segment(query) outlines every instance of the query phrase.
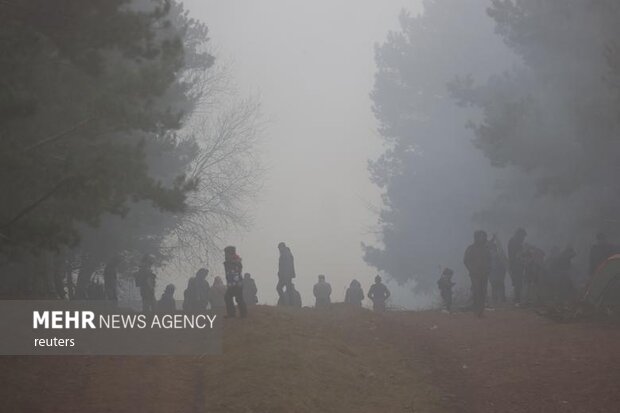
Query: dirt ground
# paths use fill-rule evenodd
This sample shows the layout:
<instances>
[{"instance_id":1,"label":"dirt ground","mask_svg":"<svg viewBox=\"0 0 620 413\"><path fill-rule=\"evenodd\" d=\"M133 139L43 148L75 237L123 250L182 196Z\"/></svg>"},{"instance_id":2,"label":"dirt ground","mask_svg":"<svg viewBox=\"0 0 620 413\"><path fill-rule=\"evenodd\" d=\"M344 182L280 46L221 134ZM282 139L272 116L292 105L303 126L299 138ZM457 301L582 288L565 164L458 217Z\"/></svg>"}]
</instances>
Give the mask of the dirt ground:
<instances>
[{"instance_id":1,"label":"dirt ground","mask_svg":"<svg viewBox=\"0 0 620 413\"><path fill-rule=\"evenodd\" d=\"M450 315L438 312L395 312L377 315L368 311L337 306L331 311L281 309L258 306L247 320L226 320L224 354L217 356L191 357L0 357L0 410L10 412L244 412L276 413L303 412L583 412L620 412L620 326L600 323L558 324L524 310L490 311L483 320L464 313Z\"/></svg>"},{"instance_id":2,"label":"dirt ground","mask_svg":"<svg viewBox=\"0 0 620 413\"><path fill-rule=\"evenodd\" d=\"M524 310L488 311L483 319L477 319L470 314L460 313L450 315L437 312L407 313L395 313L388 316L383 327L386 335L399 332L393 340L397 342L409 341L409 351L420 359L420 365L425 365L426 381L434 383L442 390L443 398L450 401L447 411L483 413L488 412L581 412L585 413L606 412L620 412L620 326L606 323L558 323Z\"/></svg>"}]
</instances>

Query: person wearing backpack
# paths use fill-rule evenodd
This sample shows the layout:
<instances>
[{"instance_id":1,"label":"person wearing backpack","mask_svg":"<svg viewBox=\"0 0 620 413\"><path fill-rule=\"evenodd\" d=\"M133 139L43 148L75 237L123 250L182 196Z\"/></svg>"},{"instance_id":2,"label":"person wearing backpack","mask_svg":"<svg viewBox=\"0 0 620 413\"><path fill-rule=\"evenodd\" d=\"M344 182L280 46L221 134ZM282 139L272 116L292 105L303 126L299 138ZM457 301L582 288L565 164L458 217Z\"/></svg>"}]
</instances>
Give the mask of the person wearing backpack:
<instances>
[{"instance_id":1,"label":"person wearing backpack","mask_svg":"<svg viewBox=\"0 0 620 413\"><path fill-rule=\"evenodd\" d=\"M227 318L232 318L236 317L236 309L233 300L236 301L241 318L245 318L247 315L247 308L244 300L243 293L242 264L242 260L236 252L236 248L233 246L229 246L224 249L225 257L224 266L226 278L227 289L224 297L226 306Z\"/></svg>"}]
</instances>

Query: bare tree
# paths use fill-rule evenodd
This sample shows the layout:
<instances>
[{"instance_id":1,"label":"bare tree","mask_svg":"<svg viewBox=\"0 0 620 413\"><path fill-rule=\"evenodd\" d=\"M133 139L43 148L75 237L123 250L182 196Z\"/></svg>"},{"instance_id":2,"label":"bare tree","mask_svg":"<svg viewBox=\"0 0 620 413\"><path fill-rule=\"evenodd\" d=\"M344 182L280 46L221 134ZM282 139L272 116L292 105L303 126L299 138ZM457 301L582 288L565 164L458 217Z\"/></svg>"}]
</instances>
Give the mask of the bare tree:
<instances>
[{"instance_id":1,"label":"bare tree","mask_svg":"<svg viewBox=\"0 0 620 413\"><path fill-rule=\"evenodd\" d=\"M189 178L196 178L199 183L197 191L190 193L187 200L189 208L180 218L169 240L167 247L175 250L176 262L172 264L184 269L188 266L195 268L209 260L209 254L222 247L221 235L232 228L245 227L251 223L246 206L257 193L260 188L263 170L259 157L259 141L263 125L259 100L254 97L239 99L228 88L219 91L228 95L220 110L205 112L199 112L186 132L186 138L194 140L200 145L199 153L188 171Z\"/></svg>"}]
</instances>

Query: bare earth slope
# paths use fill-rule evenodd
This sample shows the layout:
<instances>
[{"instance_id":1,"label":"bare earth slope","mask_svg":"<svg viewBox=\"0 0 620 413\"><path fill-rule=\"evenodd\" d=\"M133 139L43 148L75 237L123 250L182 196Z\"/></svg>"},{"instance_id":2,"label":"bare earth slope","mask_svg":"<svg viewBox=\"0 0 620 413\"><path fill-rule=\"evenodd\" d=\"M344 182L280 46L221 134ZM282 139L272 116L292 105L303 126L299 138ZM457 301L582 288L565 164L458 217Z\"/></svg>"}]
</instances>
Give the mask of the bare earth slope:
<instances>
[{"instance_id":1,"label":"bare earth slope","mask_svg":"<svg viewBox=\"0 0 620 413\"><path fill-rule=\"evenodd\" d=\"M616 326L593 324L557 324L527 312L505 311L490 313L481 321L468 314L449 315L436 312L398 312L378 315L365 311L337 306L331 311L281 309L258 306L247 320L226 320L223 356L196 357L0 357L0 411L14 412L307 412L620 412L620 329Z\"/></svg>"},{"instance_id":2,"label":"bare earth slope","mask_svg":"<svg viewBox=\"0 0 620 413\"><path fill-rule=\"evenodd\" d=\"M484 319L476 319L470 314L463 313L450 315L434 312L390 314L384 325L385 333L399 331L400 335L394 341L409 341L413 347L411 351L425 360L432 382L441 387L444 395L451 398L456 411L481 413L488 412L581 412L585 413L608 412L620 412L620 329L618 325L598 323L557 323L526 311L505 310L487 313Z\"/></svg>"}]
</instances>

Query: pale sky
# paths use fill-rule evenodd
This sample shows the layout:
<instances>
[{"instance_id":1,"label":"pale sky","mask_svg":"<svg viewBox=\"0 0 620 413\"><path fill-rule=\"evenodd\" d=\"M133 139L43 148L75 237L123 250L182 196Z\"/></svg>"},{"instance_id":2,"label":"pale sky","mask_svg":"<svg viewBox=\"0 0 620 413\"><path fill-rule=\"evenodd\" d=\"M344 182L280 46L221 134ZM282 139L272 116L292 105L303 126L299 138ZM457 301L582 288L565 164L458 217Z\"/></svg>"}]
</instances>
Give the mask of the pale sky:
<instances>
[{"instance_id":1,"label":"pale sky","mask_svg":"<svg viewBox=\"0 0 620 413\"><path fill-rule=\"evenodd\" d=\"M313 304L311 289L320 273L325 274L333 289L332 301L342 301L346 287L353 278L358 278L366 292L376 273L363 262L360 242L373 240L368 231L376 224L377 217L367 206L379 204L378 191L368 180L367 161L382 152L369 97L375 72L374 45L384 40L388 31L398 27L398 14L403 7L416 13L420 11L420 0L389 0L184 0L192 16L208 24L212 44L218 51L218 57L231 62L232 76L243 94L259 94L268 124L263 137L263 157L266 169L264 189L251 209L255 224L246 232L232 234L226 244L236 245L244 263L244 270L252 273L257 282L260 302L272 304L277 300L275 285L277 281L278 242L285 241L295 256L297 277L295 282L302 295L305 306ZM223 269L215 266L210 273L222 276ZM408 294L399 298L399 304L406 305Z\"/></svg>"}]
</instances>

